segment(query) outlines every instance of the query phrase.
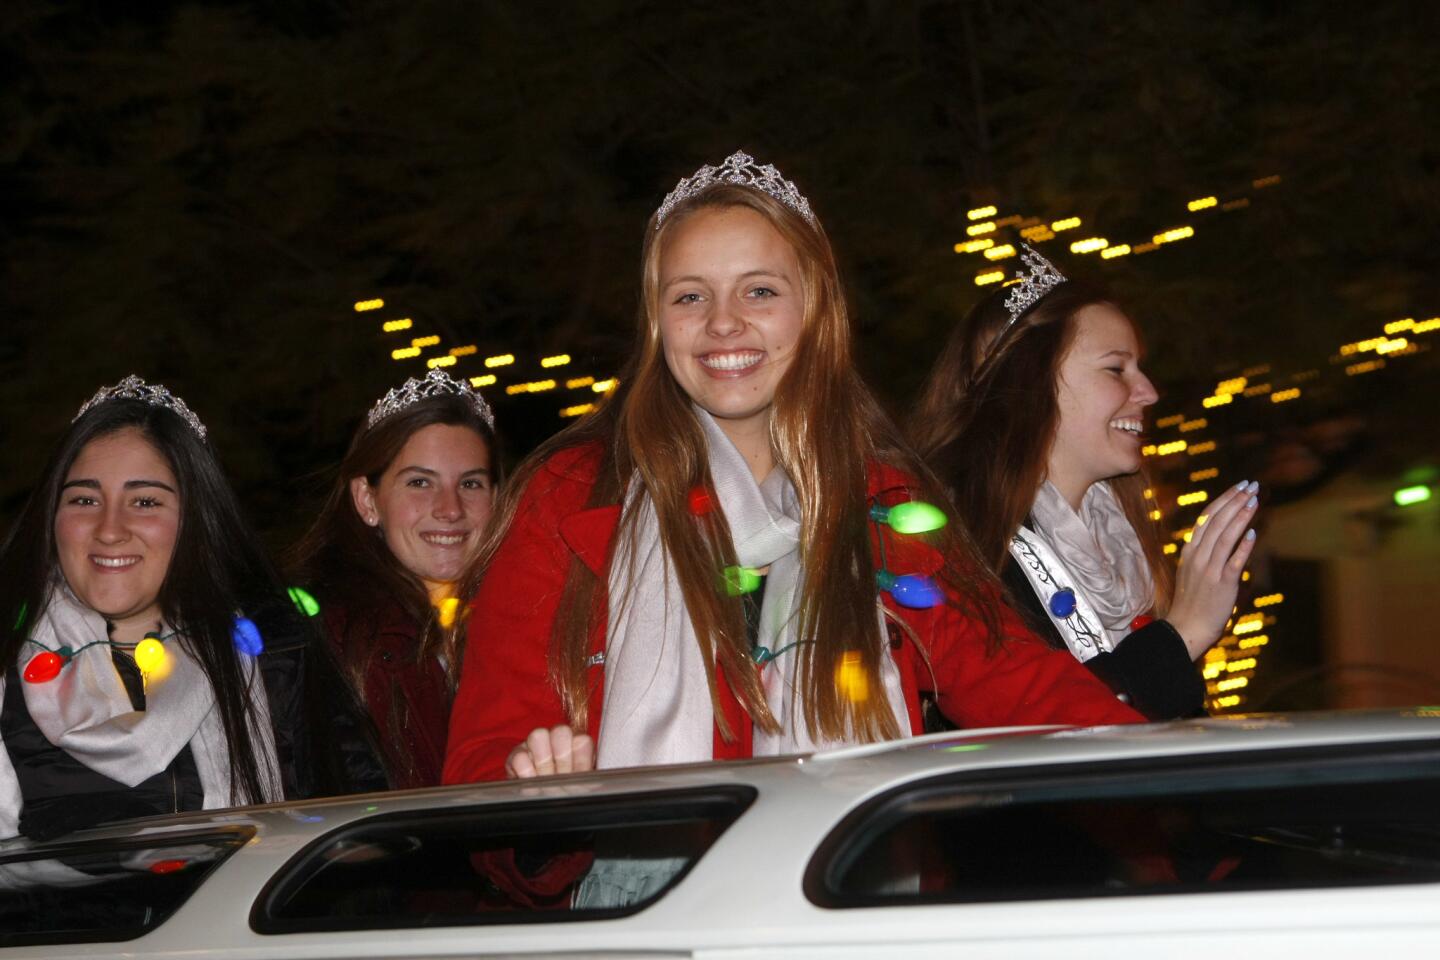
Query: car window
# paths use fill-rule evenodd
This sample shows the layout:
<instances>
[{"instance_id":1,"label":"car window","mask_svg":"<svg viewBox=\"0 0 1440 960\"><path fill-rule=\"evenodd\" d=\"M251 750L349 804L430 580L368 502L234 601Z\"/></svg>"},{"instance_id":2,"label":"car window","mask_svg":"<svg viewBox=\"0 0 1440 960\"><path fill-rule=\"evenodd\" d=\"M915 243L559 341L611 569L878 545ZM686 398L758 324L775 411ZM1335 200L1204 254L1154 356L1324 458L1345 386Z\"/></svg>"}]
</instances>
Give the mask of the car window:
<instances>
[{"instance_id":1,"label":"car window","mask_svg":"<svg viewBox=\"0 0 1440 960\"><path fill-rule=\"evenodd\" d=\"M912 903L974 902L1440 881L1440 750L1432 746L1386 751L1371 747L1350 756L1311 753L1267 754L1244 759L1196 757L1170 761L1059 768L1028 774L971 774L915 783L871 802L845 820L819 850L807 873L806 893L815 904L835 908Z\"/></svg>"},{"instance_id":2,"label":"car window","mask_svg":"<svg viewBox=\"0 0 1440 960\"><path fill-rule=\"evenodd\" d=\"M281 870L252 910L251 925L260 934L603 919L628 915L647 907L672 888L751 803L756 793L751 788L716 788L612 797L570 798L378 815L341 828L312 843Z\"/></svg>"},{"instance_id":3,"label":"car window","mask_svg":"<svg viewBox=\"0 0 1440 960\"><path fill-rule=\"evenodd\" d=\"M252 829L242 828L222 832L54 844L0 855L0 947L45 944L130 940L149 932L170 917L192 894L210 872L252 836Z\"/></svg>"}]
</instances>

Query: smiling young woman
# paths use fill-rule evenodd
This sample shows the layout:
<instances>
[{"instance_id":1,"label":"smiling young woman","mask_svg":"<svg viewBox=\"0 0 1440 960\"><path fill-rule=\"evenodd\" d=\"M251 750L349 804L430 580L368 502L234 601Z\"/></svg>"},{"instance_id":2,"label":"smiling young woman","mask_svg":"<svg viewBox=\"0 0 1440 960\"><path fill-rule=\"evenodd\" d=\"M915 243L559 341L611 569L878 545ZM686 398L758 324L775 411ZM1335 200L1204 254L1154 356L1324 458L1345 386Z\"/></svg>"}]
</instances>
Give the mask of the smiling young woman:
<instances>
[{"instance_id":1,"label":"smiling young woman","mask_svg":"<svg viewBox=\"0 0 1440 960\"><path fill-rule=\"evenodd\" d=\"M1071 659L1034 642L994 601L992 582L954 524L922 541L879 530L889 508L915 499L944 504L943 492L903 442L855 371L845 299L829 241L805 198L775 170L739 153L680 182L649 221L641 256L641 303L634 352L602 407L546 443L522 464L497 508L496 527L467 582L477 584L462 680L451 722L445 777L449 782L778 754L899 737L919 730L919 690L933 690L951 719L968 726L1053 722L1122 722L1139 719ZM902 574L921 569L940 583L929 602L902 608L889 563Z\"/></svg>"},{"instance_id":2,"label":"smiling young woman","mask_svg":"<svg viewBox=\"0 0 1440 960\"><path fill-rule=\"evenodd\" d=\"M111 636L115 641L134 645L163 618L158 595L169 570L179 530L181 511L178 483L168 462L140 430L131 426L93 440L80 450L63 483L61 501L55 513L55 537L61 573L77 600L104 616L111 625Z\"/></svg>"},{"instance_id":3,"label":"smiling young woman","mask_svg":"<svg viewBox=\"0 0 1440 960\"><path fill-rule=\"evenodd\" d=\"M317 595L327 634L355 691L363 698L377 729L391 787L406 788L439 784L449 712L460 664L459 629L450 629L460 617L453 586L477 554L499 480L499 460L491 410L485 400L466 383L435 369L424 379L411 379L379 400L357 430L315 523L291 552L294 576Z\"/></svg>"},{"instance_id":4,"label":"smiling young woman","mask_svg":"<svg viewBox=\"0 0 1440 960\"><path fill-rule=\"evenodd\" d=\"M1220 496L1181 554L1177 576L1164 560L1155 524L1148 516L1141 451L1145 413L1158 395L1140 367L1141 351L1133 325L1105 290L1067 279L1028 247L1023 256L1029 270L976 305L953 333L937 361L913 420L912 437L952 492L982 554L1005 582L1010 601L1054 647L1067 649L1152 720L1203 713L1204 685L1192 663L1219 639L1233 606L1243 568L1253 548L1257 485L1243 482Z\"/></svg>"},{"instance_id":5,"label":"smiling young woman","mask_svg":"<svg viewBox=\"0 0 1440 960\"><path fill-rule=\"evenodd\" d=\"M327 776L353 759L363 764L363 746L344 754L337 734L356 719L329 662L283 589L241 512L195 414L164 388L132 377L99 392L77 415L0 550L0 836L44 837L123 817L337 792L350 786Z\"/></svg>"}]
</instances>

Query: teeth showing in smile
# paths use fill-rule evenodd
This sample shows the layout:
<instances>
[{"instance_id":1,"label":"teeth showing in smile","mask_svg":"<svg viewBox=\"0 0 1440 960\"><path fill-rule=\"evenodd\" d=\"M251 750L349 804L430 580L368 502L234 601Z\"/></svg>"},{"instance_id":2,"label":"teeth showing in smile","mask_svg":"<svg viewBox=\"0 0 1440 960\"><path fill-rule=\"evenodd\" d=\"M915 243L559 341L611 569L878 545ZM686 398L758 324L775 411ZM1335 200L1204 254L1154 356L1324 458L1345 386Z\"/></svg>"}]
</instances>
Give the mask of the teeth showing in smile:
<instances>
[{"instance_id":1,"label":"teeth showing in smile","mask_svg":"<svg viewBox=\"0 0 1440 960\"><path fill-rule=\"evenodd\" d=\"M1109 427L1135 435L1139 435L1143 428L1141 420L1134 418L1118 418L1111 421Z\"/></svg>"},{"instance_id":2,"label":"teeth showing in smile","mask_svg":"<svg viewBox=\"0 0 1440 960\"><path fill-rule=\"evenodd\" d=\"M128 567L139 562L140 557L113 557L91 556L92 563L105 568L116 569Z\"/></svg>"},{"instance_id":3,"label":"teeth showing in smile","mask_svg":"<svg viewBox=\"0 0 1440 960\"><path fill-rule=\"evenodd\" d=\"M764 357L764 353L760 351L741 351L737 352L706 354L698 358L703 365L712 369L728 371L744 369L759 363Z\"/></svg>"},{"instance_id":4,"label":"teeth showing in smile","mask_svg":"<svg viewBox=\"0 0 1440 960\"><path fill-rule=\"evenodd\" d=\"M429 543L441 546L451 546L456 545L464 541L467 535L463 534L449 534L427 533L422 535L422 539Z\"/></svg>"}]
</instances>

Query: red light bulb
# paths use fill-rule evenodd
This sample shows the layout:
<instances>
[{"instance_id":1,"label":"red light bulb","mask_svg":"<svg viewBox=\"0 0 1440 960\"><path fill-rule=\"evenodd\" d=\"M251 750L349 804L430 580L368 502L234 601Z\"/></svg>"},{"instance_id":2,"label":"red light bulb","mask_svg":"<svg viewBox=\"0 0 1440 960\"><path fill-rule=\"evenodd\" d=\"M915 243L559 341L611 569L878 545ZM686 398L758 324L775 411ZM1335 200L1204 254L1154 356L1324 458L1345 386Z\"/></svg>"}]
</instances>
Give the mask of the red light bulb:
<instances>
[{"instance_id":1,"label":"red light bulb","mask_svg":"<svg viewBox=\"0 0 1440 960\"><path fill-rule=\"evenodd\" d=\"M688 500L689 511L695 516L701 516L710 512L715 508L715 502L713 496L709 490L703 486L696 486L689 491Z\"/></svg>"},{"instance_id":2,"label":"red light bulb","mask_svg":"<svg viewBox=\"0 0 1440 960\"><path fill-rule=\"evenodd\" d=\"M65 663L65 659L53 652L45 651L32 658L26 666L23 672L23 677L26 682L35 683L44 683L54 679L59 673Z\"/></svg>"}]
</instances>

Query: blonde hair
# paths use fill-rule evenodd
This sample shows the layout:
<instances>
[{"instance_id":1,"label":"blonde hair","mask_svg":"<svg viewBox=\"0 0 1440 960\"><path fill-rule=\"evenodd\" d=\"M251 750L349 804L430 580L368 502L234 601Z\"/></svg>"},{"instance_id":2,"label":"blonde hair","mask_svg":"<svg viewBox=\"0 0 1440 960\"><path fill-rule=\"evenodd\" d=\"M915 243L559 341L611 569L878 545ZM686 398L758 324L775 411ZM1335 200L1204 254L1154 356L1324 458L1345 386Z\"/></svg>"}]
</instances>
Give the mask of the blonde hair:
<instances>
[{"instance_id":1,"label":"blonde hair","mask_svg":"<svg viewBox=\"0 0 1440 960\"><path fill-rule=\"evenodd\" d=\"M853 699L844 695L835 680L842 661L877 677L887 645L876 610L876 575L868 526L867 464L878 460L910 474L926 499L944 501L937 484L908 448L854 369L849 317L833 252L824 231L761 191L723 183L671 209L657 230L652 216L642 250L642 299L635 348L615 390L597 410L544 444L521 465L497 509L494 531L481 556L472 587L507 530L520 496L537 467L557 451L587 443L599 446L601 466L588 506L619 503L628 482L639 482L653 503L659 530L702 652L718 726L726 740L736 735L718 705L719 673L757 726L772 732L779 729L751 659L740 600L718 589L720 570L737 562L729 530L718 511L695 517L687 506L691 489L711 485L706 441L689 399L666 365L660 333L660 255L669 236L698 210L743 207L760 214L796 251L804 306L802 329L789 366L775 390L769 431L774 463L789 476L801 505L801 559L805 573L798 611L798 675L804 724L812 737L871 741L899 736L899 724L884 698ZM583 729L589 716L588 639L597 627L606 583L577 559L572 561L552 635L550 672L572 724ZM948 557L962 556L964 563L947 566L948 581L992 630L997 621L988 577L964 534L952 528L945 540ZM628 511L617 535L633 535L636 511Z\"/></svg>"}]
</instances>

